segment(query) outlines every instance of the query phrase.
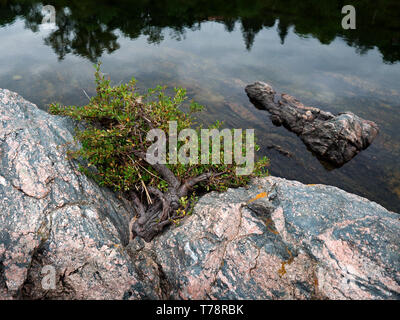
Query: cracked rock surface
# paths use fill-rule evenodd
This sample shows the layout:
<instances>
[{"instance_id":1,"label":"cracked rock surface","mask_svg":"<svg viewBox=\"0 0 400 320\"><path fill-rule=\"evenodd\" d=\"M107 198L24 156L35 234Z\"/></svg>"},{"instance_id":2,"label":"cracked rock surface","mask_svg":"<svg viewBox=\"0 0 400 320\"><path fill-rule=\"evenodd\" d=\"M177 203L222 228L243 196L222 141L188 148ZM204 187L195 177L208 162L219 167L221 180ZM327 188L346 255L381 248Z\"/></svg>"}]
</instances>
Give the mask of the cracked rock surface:
<instances>
[{"instance_id":1,"label":"cracked rock surface","mask_svg":"<svg viewBox=\"0 0 400 320\"><path fill-rule=\"evenodd\" d=\"M274 177L254 180L249 188L230 189L224 193L213 192L202 197L196 207L193 215L188 218L178 227L173 227L149 244L142 243L142 251L153 252L158 263L162 268L166 281L170 287L170 297L177 299L400 299L400 215L388 211L381 206L366 199L343 191L335 187L320 185L309 185Z\"/></svg>"},{"instance_id":2,"label":"cracked rock surface","mask_svg":"<svg viewBox=\"0 0 400 320\"><path fill-rule=\"evenodd\" d=\"M149 244L137 239L129 241L128 225L133 214L115 194L98 186L79 172L74 163L66 159L63 144L72 141L74 123L67 119L47 114L15 93L0 89L0 299L400 299L400 216L371 201L329 186L321 185L307 185L274 177L254 180L247 188L230 189L224 193L212 192L202 197L197 204L192 215L184 219L179 227L171 226ZM54 289L44 286L43 266L52 266L56 272Z\"/></svg>"},{"instance_id":3,"label":"cracked rock surface","mask_svg":"<svg viewBox=\"0 0 400 320\"><path fill-rule=\"evenodd\" d=\"M69 119L49 115L11 91L0 89L0 299L24 298L71 299L122 299L128 290L132 291L130 297L139 296L139 293L132 289L140 282L141 287L145 286L135 271L129 255L124 247L129 241L128 223L132 215L114 194L98 186L79 172L75 164L66 159L65 150L60 146L73 140L73 123ZM45 274L41 273L46 265L52 266L56 272L55 277L55 289L43 290L42 281Z\"/></svg>"}]
</instances>

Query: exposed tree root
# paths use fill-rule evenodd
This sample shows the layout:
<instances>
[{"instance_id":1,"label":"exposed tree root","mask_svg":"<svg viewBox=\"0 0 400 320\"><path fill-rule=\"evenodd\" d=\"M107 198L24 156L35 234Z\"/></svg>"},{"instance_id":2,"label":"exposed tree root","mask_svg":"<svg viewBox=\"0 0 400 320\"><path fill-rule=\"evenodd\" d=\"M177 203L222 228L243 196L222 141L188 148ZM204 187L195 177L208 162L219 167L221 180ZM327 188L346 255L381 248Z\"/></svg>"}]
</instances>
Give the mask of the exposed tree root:
<instances>
[{"instance_id":1,"label":"exposed tree root","mask_svg":"<svg viewBox=\"0 0 400 320\"><path fill-rule=\"evenodd\" d=\"M180 199L188 195L195 185L199 183L223 174L223 172L216 173L205 173L196 177L192 177L186 180L181 182L166 165L160 164L151 164L154 169L166 180L169 186L168 191L164 193L158 189L153 187L147 187L148 191L155 197L150 204L143 203L138 195L135 191L130 191L130 197L136 213L135 219L133 223L131 232L132 238L138 236L149 242L168 225L175 219L180 218L176 211L180 205ZM145 153L138 151L133 151L136 156L146 161Z\"/></svg>"}]
</instances>

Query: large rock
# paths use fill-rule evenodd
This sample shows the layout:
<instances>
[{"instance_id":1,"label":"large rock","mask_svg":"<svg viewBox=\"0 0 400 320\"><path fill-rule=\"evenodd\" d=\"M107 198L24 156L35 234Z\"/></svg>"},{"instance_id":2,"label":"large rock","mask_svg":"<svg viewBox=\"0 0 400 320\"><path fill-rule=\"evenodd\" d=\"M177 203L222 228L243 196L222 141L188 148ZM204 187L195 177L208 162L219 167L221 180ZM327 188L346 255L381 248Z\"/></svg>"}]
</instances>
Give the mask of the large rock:
<instances>
[{"instance_id":1,"label":"large rock","mask_svg":"<svg viewBox=\"0 0 400 320\"><path fill-rule=\"evenodd\" d=\"M195 209L194 215L185 220L180 227L172 228L149 244L141 244L141 255L153 255L162 269L170 289L170 297L177 299L400 299L400 215L388 211L379 205L334 187L322 185L307 185L274 177L255 180L248 188L230 189L225 193L211 193L201 198ZM147 269L143 263L142 270Z\"/></svg>"},{"instance_id":2,"label":"large rock","mask_svg":"<svg viewBox=\"0 0 400 320\"><path fill-rule=\"evenodd\" d=\"M75 164L66 159L65 151L62 145L72 141L73 123L67 119L49 115L15 93L0 89L0 299L17 298L118 299L129 296L134 298L144 295L147 289L124 247L129 241L128 223L132 215L114 194L101 188L78 172ZM51 278L43 288L41 283L52 270L56 270L56 290L45 290L51 283ZM158 284L154 283L148 291L156 292ZM48 265L55 269L42 268ZM154 293L153 298L161 298Z\"/></svg>"},{"instance_id":3,"label":"large rock","mask_svg":"<svg viewBox=\"0 0 400 320\"><path fill-rule=\"evenodd\" d=\"M335 165L340 166L349 161L362 150L366 149L372 142L379 132L378 126L374 122L362 119L351 112L339 113L336 117L332 114L313 107L307 107L292 97L286 94L277 95L273 88L267 84L262 82L257 82L247 86L245 90L250 99L257 107L265 109L270 113L272 122L277 125L282 125L299 136L305 144L321 158L329 161Z\"/></svg>"},{"instance_id":4,"label":"large rock","mask_svg":"<svg viewBox=\"0 0 400 320\"><path fill-rule=\"evenodd\" d=\"M145 243L139 239L129 241L129 222L132 216L128 206L110 191L101 188L77 171L76 164L65 158L65 144L72 141L73 123L68 119L49 115L9 90L0 90L0 299L26 298L67 299L323 299L400 299L399 215L388 211L375 203L333 187L319 185L311 186L274 177L254 180L247 188L231 189L224 193L210 193L201 198L195 208L193 215L186 218L179 227L172 226L150 243ZM48 288L52 267L56 273L54 289Z\"/></svg>"}]
</instances>

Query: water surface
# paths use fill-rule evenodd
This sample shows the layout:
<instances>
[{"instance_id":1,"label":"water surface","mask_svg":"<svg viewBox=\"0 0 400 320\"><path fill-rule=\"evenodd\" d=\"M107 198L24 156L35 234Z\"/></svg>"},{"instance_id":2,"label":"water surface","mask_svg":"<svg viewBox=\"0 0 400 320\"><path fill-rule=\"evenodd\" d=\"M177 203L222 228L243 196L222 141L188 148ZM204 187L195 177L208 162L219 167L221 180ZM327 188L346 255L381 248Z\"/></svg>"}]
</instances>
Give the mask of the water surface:
<instances>
[{"instance_id":1,"label":"water surface","mask_svg":"<svg viewBox=\"0 0 400 320\"><path fill-rule=\"evenodd\" d=\"M333 185L378 202L390 210L400 212L400 79L400 5L394 0L370 2L361 0L353 2L357 10L357 30L345 30L341 28L341 7L353 1L279 1L275 0L253 1L178 1L120 1L117 6L108 1L16 1L0 0L0 87L16 91L45 110L51 102L80 105L88 101L85 93L94 95L93 64L100 59L103 72L109 74L115 83L135 77L141 90L161 84L186 87L190 97L206 106L206 111L199 117L204 124L219 119L231 128L255 128L261 155L266 154L271 160L270 172L275 175L308 183L321 183ZM268 82L277 90L294 96L305 104L315 106L333 113L351 111L378 124L381 132L371 146L342 167L334 169L321 162L306 148L298 137L281 127L275 127L269 119L267 111L257 110L248 100L243 87L257 80ZM56 9L56 30L46 30L41 24L43 17L42 6L52 4ZM273 144L278 145L294 154L293 159L267 148Z\"/></svg>"}]
</instances>

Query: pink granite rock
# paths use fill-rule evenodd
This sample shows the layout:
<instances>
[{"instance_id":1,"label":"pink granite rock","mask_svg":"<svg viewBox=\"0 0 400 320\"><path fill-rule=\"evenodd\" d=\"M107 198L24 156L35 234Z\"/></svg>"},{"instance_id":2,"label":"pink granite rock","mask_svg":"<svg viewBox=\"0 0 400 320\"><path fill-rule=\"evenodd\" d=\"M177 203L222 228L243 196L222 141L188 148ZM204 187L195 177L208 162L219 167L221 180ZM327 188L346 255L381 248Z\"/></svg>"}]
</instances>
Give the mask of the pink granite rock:
<instances>
[{"instance_id":1,"label":"pink granite rock","mask_svg":"<svg viewBox=\"0 0 400 320\"><path fill-rule=\"evenodd\" d=\"M98 186L79 172L75 163L67 160L62 145L72 140L73 123L67 119L49 115L9 90L0 90L0 299L276 299L400 299L400 215L388 211L378 204L333 187L321 185L307 185L274 177L254 180L247 188L230 189L224 193L210 193L200 199L192 215L186 218L179 227L172 226L148 244L137 238L129 243L129 224L132 214L115 194Z\"/></svg>"},{"instance_id":2,"label":"pink granite rock","mask_svg":"<svg viewBox=\"0 0 400 320\"><path fill-rule=\"evenodd\" d=\"M309 186L296 182L274 177L254 181L248 189L240 188L220 194L212 193L201 198L193 215L186 219L180 227L172 228L144 248L152 251L172 289L170 297L178 299L400 299L400 226L399 215L388 211L376 203L330 186L318 185Z\"/></svg>"},{"instance_id":3,"label":"pink granite rock","mask_svg":"<svg viewBox=\"0 0 400 320\"><path fill-rule=\"evenodd\" d=\"M143 293L135 291L135 286L145 287L144 282L140 282L130 257L124 247L129 241L128 222L132 215L114 194L98 186L79 172L75 164L67 160L62 145L72 140L73 123L66 119L49 115L16 94L7 90L0 90L0 299L22 298L73 299L121 299L125 297L138 297ZM47 273L42 270L45 265L55 269L55 287L41 286Z\"/></svg>"}]
</instances>

